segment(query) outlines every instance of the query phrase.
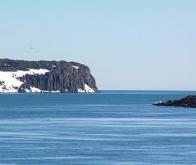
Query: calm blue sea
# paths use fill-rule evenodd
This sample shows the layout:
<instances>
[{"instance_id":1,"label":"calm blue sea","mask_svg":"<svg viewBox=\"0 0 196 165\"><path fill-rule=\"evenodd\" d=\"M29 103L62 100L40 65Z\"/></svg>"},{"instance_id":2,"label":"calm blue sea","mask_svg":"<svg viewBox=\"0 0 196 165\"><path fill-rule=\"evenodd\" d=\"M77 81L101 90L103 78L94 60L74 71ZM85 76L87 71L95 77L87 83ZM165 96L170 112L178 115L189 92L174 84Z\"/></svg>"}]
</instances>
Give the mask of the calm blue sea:
<instances>
[{"instance_id":1,"label":"calm blue sea","mask_svg":"<svg viewBox=\"0 0 196 165\"><path fill-rule=\"evenodd\" d=\"M98 165L192 165L196 165L196 109L186 108L162 107L156 107L151 104L155 101L180 98L189 94L196 94L196 92L173 92L151 91L102 91L101 93L93 94L0 94L0 165Z\"/></svg>"}]
</instances>

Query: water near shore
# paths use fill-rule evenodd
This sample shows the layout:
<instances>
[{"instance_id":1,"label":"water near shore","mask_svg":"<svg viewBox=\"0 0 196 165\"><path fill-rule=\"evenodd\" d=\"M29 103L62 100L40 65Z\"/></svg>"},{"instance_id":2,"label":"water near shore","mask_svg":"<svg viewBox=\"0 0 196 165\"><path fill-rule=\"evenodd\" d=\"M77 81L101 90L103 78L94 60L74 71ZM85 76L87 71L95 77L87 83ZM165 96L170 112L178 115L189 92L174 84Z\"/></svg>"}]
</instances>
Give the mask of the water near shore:
<instances>
[{"instance_id":1,"label":"water near shore","mask_svg":"<svg viewBox=\"0 0 196 165\"><path fill-rule=\"evenodd\" d=\"M178 165L196 165L196 109L186 108L164 107L156 107L151 104L156 101L180 98L190 94L196 94L192 92L131 91L104 91L96 94L4 94L0 95L0 164L15 165L19 164L26 165L75 165L73 164L90 165L169 165L173 164Z\"/></svg>"}]
</instances>

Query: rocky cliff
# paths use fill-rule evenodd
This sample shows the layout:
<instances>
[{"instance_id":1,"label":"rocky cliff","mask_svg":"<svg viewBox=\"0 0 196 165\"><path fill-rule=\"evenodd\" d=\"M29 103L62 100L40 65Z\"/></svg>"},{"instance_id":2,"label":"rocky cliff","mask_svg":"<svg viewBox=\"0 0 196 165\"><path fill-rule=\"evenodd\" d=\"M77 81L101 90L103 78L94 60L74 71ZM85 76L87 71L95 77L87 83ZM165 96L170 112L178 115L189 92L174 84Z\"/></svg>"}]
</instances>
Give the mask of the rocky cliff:
<instances>
[{"instance_id":1,"label":"rocky cliff","mask_svg":"<svg viewBox=\"0 0 196 165\"><path fill-rule=\"evenodd\" d=\"M96 82L90 71L89 67L85 66L85 65L74 62L58 61L26 61L20 60L0 59L0 92L59 92L64 93L69 92L73 93L74 92L97 92Z\"/></svg>"}]
</instances>

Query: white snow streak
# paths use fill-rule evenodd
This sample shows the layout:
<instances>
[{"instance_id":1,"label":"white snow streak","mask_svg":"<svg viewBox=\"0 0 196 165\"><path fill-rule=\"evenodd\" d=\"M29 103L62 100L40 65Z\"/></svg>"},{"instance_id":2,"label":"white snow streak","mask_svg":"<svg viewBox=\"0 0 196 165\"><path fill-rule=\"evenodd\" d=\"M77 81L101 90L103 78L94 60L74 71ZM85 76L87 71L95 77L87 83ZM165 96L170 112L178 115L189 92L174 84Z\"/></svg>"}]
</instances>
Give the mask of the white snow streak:
<instances>
[{"instance_id":1,"label":"white snow streak","mask_svg":"<svg viewBox=\"0 0 196 165\"><path fill-rule=\"evenodd\" d=\"M94 93L95 91L86 84L84 84L84 89L78 88L80 89L77 89L79 93Z\"/></svg>"},{"instance_id":2,"label":"white snow streak","mask_svg":"<svg viewBox=\"0 0 196 165\"><path fill-rule=\"evenodd\" d=\"M79 68L80 67L76 66L73 65L72 67L78 70Z\"/></svg>"}]
</instances>

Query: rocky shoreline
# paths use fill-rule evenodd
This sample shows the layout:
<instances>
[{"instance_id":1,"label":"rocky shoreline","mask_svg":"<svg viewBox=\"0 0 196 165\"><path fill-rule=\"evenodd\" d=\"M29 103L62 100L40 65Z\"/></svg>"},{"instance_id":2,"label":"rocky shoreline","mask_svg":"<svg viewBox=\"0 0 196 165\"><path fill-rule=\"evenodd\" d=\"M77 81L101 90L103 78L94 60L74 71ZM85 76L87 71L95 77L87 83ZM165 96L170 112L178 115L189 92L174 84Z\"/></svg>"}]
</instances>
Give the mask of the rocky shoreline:
<instances>
[{"instance_id":1,"label":"rocky shoreline","mask_svg":"<svg viewBox=\"0 0 196 165\"><path fill-rule=\"evenodd\" d=\"M152 105L159 106L168 106L181 107L185 107L196 108L196 95L190 95L188 96L178 100L174 100L162 101L156 102Z\"/></svg>"}]
</instances>

